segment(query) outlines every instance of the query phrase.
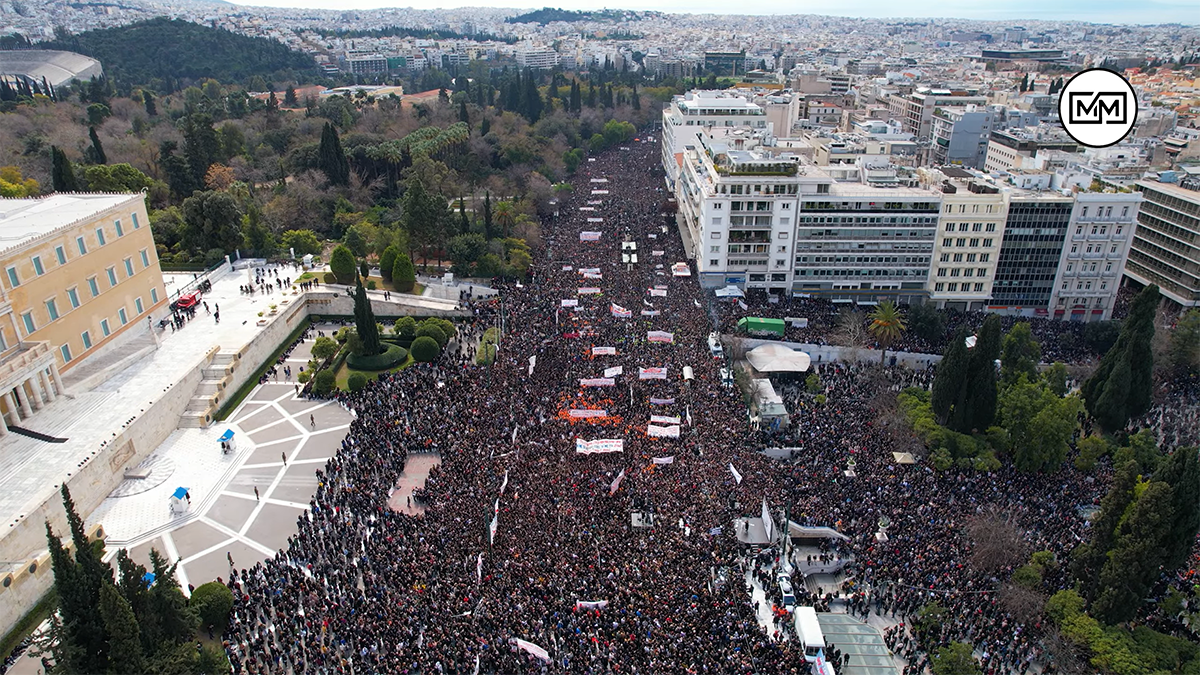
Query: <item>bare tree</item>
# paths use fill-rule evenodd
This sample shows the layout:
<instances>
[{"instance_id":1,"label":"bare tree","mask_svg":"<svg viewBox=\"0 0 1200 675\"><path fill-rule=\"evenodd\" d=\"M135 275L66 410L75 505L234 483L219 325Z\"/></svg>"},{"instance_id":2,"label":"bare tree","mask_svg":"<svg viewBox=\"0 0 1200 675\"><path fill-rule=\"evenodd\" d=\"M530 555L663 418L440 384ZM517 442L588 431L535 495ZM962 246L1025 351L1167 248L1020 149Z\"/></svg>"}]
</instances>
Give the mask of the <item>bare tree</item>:
<instances>
[{"instance_id":1,"label":"bare tree","mask_svg":"<svg viewBox=\"0 0 1200 675\"><path fill-rule=\"evenodd\" d=\"M998 590L998 598L1002 608L1020 622L1029 623L1038 618L1041 614L1046 600L1045 596L1031 589L1012 583L1006 583Z\"/></svg>"},{"instance_id":2,"label":"bare tree","mask_svg":"<svg viewBox=\"0 0 1200 675\"><path fill-rule=\"evenodd\" d=\"M864 348L870 344L870 338L863 313L854 308L847 308L840 311L837 323L837 327L831 336L836 344L854 348Z\"/></svg>"},{"instance_id":3,"label":"bare tree","mask_svg":"<svg viewBox=\"0 0 1200 675\"><path fill-rule=\"evenodd\" d=\"M1057 627L1051 625L1047 629L1042 641L1047 658L1056 666L1055 670L1063 675L1081 675L1092 670L1081 656L1077 647L1063 636Z\"/></svg>"},{"instance_id":4,"label":"bare tree","mask_svg":"<svg viewBox=\"0 0 1200 675\"><path fill-rule=\"evenodd\" d=\"M972 546L969 563L979 572L992 573L1023 562L1028 554L1028 545L1023 536L1024 532L993 506L985 512L971 518L966 525L965 533Z\"/></svg>"}]
</instances>

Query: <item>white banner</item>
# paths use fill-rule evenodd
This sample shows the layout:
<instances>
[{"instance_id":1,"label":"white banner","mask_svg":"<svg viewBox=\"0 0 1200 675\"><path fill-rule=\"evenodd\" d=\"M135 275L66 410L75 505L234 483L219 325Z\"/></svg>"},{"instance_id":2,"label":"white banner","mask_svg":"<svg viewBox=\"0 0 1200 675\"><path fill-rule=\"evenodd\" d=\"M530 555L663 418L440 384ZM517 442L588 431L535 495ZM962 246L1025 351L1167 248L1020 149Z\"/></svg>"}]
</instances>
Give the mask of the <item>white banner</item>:
<instances>
[{"instance_id":1,"label":"white banner","mask_svg":"<svg viewBox=\"0 0 1200 675\"><path fill-rule=\"evenodd\" d=\"M577 290L577 295L598 294L602 292L600 288L594 287L582 287Z\"/></svg>"},{"instance_id":2,"label":"white banner","mask_svg":"<svg viewBox=\"0 0 1200 675\"><path fill-rule=\"evenodd\" d=\"M593 178L589 180L592 183L607 183L609 179L605 178Z\"/></svg>"},{"instance_id":3,"label":"white banner","mask_svg":"<svg viewBox=\"0 0 1200 675\"><path fill-rule=\"evenodd\" d=\"M580 386L584 388L591 387L598 387L615 386L615 381L611 378L589 378L580 380Z\"/></svg>"},{"instance_id":4,"label":"white banner","mask_svg":"<svg viewBox=\"0 0 1200 675\"><path fill-rule=\"evenodd\" d=\"M587 203L589 205L595 206L603 204L603 200L588 200Z\"/></svg>"},{"instance_id":5,"label":"white banner","mask_svg":"<svg viewBox=\"0 0 1200 675\"><path fill-rule=\"evenodd\" d=\"M739 306L743 311L747 311L749 309L747 304L742 300L738 299L740 300L737 301Z\"/></svg>"},{"instance_id":6,"label":"white banner","mask_svg":"<svg viewBox=\"0 0 1200 675\"><path fill-rule=\"evenodd\" d=\"M617 366L613 367L604 369L604 377L611 378L623 374L623 366Z\"/></svg>"},{"instance_id":7,"label":"white banner","mask_svg":"<svg viewBox=\"0 0 1200 675\"><path fill-rule=\"evenodd\" d=\"M610 308L612 316L618 318L632 318L632 311L614 303L612 303Z\"/></svg>"},{"instance_id":8,"label":"white banner","mask_svg":"<svg viewBox=\"0 0 1200 675\"><path fill-rule=\"evenodd\" d=\"M666 297L668 292L664 289L649 289L649 293L651 296L662 297Z\"/></svg>"},{"instance_id":9,"label":"white banner","mask_svg":"<svg viewBox=\"0 0 1200 675\"><path fill-rule=\"evenodd\" d=\"M602 273L586 273L582 275L584 279L595 280L602 279Z\"/></svg>"},{"instance_id":10,"label":"white banner","mask_svg":"<svg viewBox=\"0 0 1200 675\"><path fill-rule=\"evenodd\" d=\"M667 343L673 343L673 333L662 331L650 331L646 333L648 342Z\"/></svg>"},{"instance_id":11,"label":"white banner","mask_svg":"<svg viewBox=\"0 0 1200 675\"><path fill-rule=\"evenodd\" d=\"M676 402L674 398L656 398L652 397L649 401L651 405L672 405Z\"/></svg>"},{"instance_id":12,"label":"white banner","mask_svg":"<svg viewBox=\"0 0 1200 675\"><path fill-rule=\"evenodd\" d=\"M652 463L656 465L664 465L673 464L674 460L674 456L668 456L666 457L657 457L652 459Z\"/></svg>"},{"instance_id":13,"label":"white banner","mask_svg":"<svg viewBox=\"0 0 1200 675\"><path fill-rule=\"evenodd\" d=\"M593 211L597 210L593 207L584 206L586 207L579 207L579 211Z\"/></svg>"},{"instance_id":14,"label":"white banner","mask_svg":"<svg viewBox=\"0 0 1200 675\"><path fill-rule=\"evenodd\" d=\"M551 661L548 652L543 648L533 643L518 638L514 640L518 647L541 660L547 663Z\"/></svg>"},{"instance_id":15,"label":"white banner","mask_svg":"<svg viewBox=\"0 0 1200 675\"><path fill-rule=\"evenodd\" d=\"M579 454L594 454L618 452L623 452L623 439L599 439L588 441L576 437L576 452Z\"/></svg>"},{"instance_id":16,"label":"white banner","mask_svg":"<svg viewBox=\"0 0 1200 675\"><path fill-rule=\"evenodd\" d=\"M528 375L532 375L536 362L536 355L534 355L529 358Z\"/></svg>"},{"instance_id":17,"label":"white banner","mask_svg":"<svg viewBox=\"0 0 1200 675\"><path fill-rule=\"evenodd\" d=\"M676 425L680 424L681 420L678 416L651 415L651 423L661 424Z\"/></svg>"},{"instance_id":18,"label":"white banner","mask_svg":"<svg viewBox=\"0 0 1200 675\"><path fill-rule=\"evenodd\" d=\"M562 271L572 271L573 267L570 265L566 265L562 266Z\"/></svg>"},{"instance_id":19,"label":"white banner","mask_svg":"<svg viewBox=\"0 0 1200 675\"><path fill-rule=\"evenodd\" d=\"M506 470L502 484L500 488L500 494L503 495L505 491L508 482L509 474L508 470Z\"/></svg>"},{"instance_id":20,"label":"white banner","mask_svg":"<svg viewBox=\"0 0 1200 675\"><path fill-rule=\"evenodd\" d=\"M484 553L479 553L477 561L477 582L481 582L481 578L483 561Z\"/></svg>"},{"instance_id":21,"label":"white banner","mask_svg":"<svg viewBox=\"0 0 1200 675\"><path fill-rule=\"evenodd\" d=\"M605 608L610 602L606 600L599 601L577 601L576 605L576 609L592 610L593 609L597 610Z\"/></svg>"},{"instance_id":22,"label":"white banner","mask_svg":"<svg viewBox=\"0 0 1200 675\"><path fill-rule=\"evenodd\" d=\"M572 409L568 411L569 417L579 419L603 417L607 416L606 410L600 409Z\"/></svg>"},{"instance_id":23,"label":"white banner","mask_svg":"<svg viewBox=\"0 0 1200 675\"><path fill-rule=\"evenodd\" d=\"M731 472L737 484L738 484L742 481L742 477L740 473L736 470L734 466L730 462L729 467Z\"/></svg>"},{"instance_id":24,"label":"white banner","mask_svg":"<svg viewBox=\"0 0 1200 675\"><path fill-rule=\"evenodd\" d=\"M609 190L592 190L591 193L593 195L605 195L609 194Z\"/></svg>"},{"instance_id":25,"label":"white banner","mask_svg":"<svg viewBox=\"0 0 1200 675\"><path fill-rule=\"evenodd\" d=\"M583 275L590 274L601 274L601 268L590 267L588 268L580 268L576 270L579 274Z\"/></svg>"},{"instance_id":26,"label":"white banner","mask_svg":"<svg viewBox=\"0 0 1200 675\"><path fill-rule=\"evenodd\" d=\"M622 469L616 478L610 486L610 497L614 495L617 490L618 490L621 483L626 474L626 470Z\"/></svg>"},{"instance_id":27,"label":"white banner","mask_svg":"<svg viewBox=\"0 0 1200 675\"><path fill-rule=\"evenodd\" d=\"M580 234L580 242L598 241L601 237L603 233L596 231L582 231Z\"/></svg>"},{"instance_id":28,"label":"white banner","mask_svg":"<svg viewBox=\"0 0 1200 675\"><path fill-rule=\"evenodd\" d=\"M561 299L561 307L578 307L579 303L578 299Z\"/></svg>"},{"instance_id":29,"label":"white banner","mask_svg":"<svg viewBox=\"0 0 1200 675\"><path fill-rule=\"evenodd\" d=\"M592 356L608 355L613 356L617 355L616 347L601 346L599 347L592 347Z\"/></svg>"},{"instance_id":30,"label":"white banner","mask_svg":"<svg viewBox=\"0 0 1200 675\"><path fill-rule=\"evenodd\" d=\"M661 314L661 312L657 310L646 310L644 309L639 313L643 316L657 316Z\"/></svg>"},{"instance_id":31,"label":"white banner","mask_svg":"<svg viewBox=\"0 0 1200 675\"><path fill-rule=\"evenodd\" d=\"M768 541L773 541L774 537L774 522L770 513L766 497L764 495L761 516L765 531Z\"/></svg>"},{"instance_id":32,"label":"white banner","mask_svg":"<svg viewBox=\"0 0 1200 675\"><path fill-rule=\"evenodd\" d=\"M679 438L680 434L680 428L678 425L668 426L657 426L652 424L647 426L647 435L651 437L666 438Z\"/></svg>"},{"instance_id":33,"label":"white banner","mask_svg":"<svg viewBox=\"0 0 1200 675\"><path fill-rule=\"evenodd\" d=\"M639 368L639 380L654 379L667 379L667 367L655 367L653 368Z\"/></svg>"},{"instance_id":34,"label":"white banner","mask_svg":"<svg viewBox=\"0 0 1200 675\"><path fill-rule=\"evenodd\" d=\"M671 269L673 276L680 277L687 277L691 276L690 268L688 267L687 263L680 262L673 265Z\"/></svg>"},{"instance_id":35,"label":"white banner","mask_svg":"<svg viewBox=\"0 0 1200 675\"><path fill-rule=\"evenodd\" d=\"M665 251L659 250L652 250L652 256L659 257L659 256L663 256L665 255Z\"/></svg>"},{"instance_id":36,"label":"white banner","mask_svg":"<svg viewBox=\"0 0 1200 675\"><path fill-rule=\"evenodd\" d=\"M587 217L587 222L592 223L596 223L603 222L603 218L597 217L589 217L588 219Z\"/></svg>"}]
</instances>

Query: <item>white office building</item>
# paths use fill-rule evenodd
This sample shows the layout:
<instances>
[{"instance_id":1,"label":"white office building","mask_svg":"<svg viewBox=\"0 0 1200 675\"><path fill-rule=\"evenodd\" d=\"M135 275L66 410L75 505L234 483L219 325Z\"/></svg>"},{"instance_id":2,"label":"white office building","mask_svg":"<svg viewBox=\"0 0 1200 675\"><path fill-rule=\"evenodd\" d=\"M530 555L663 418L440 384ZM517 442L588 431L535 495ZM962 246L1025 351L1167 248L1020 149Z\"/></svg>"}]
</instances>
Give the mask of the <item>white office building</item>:
<instances>
[{"instance_id":1,"label":"white office building","mask_svg":"<svg viewBox=\"0 0 1200 675\"><path fill-rule=\"evenodd\" d=\"M679 176L685 153L688 149L698 147L697 135L711 133L716 127L728 130L743 128L758 131L770 131L765 109L744 97L721 91L705 91L701 90L675 96L663 112L663 165L669 187L674 188Z\"/></svg>"},{"instance_id":2,"label":"white office building","mask_svg":"<svg viewBox=\"0 0 1200 675\"><path fill-rule=\"evenodd\" d=\"M941 192L941 209L928 284L929 300L940 309L969 310L985 310L989 304L1007 216L1010 189L998 186L990 180L953 167L920 171L925 184Z\"/></svg>"},{"instance_id":3,"label":"white office building","mask_svg":"<svg viewBox=\"0 0 1200 675\"><path fill-rule=\"evenodd\" d=\"M1050 304L1053 318L1078 321L1097 321L1110 319L1136 228L1138 212L1144 197L1139 193L1108 193L1082 192L1077 194Z\"/></svg>"}]
</instances>

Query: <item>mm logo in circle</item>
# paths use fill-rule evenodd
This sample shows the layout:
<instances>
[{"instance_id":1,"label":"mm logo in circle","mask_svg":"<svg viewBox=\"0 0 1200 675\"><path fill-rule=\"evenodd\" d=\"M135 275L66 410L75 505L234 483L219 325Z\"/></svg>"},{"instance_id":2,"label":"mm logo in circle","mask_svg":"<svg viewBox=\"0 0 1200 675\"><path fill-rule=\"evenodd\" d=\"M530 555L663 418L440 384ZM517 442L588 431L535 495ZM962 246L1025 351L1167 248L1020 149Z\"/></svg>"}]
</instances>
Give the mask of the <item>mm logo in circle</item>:
<instances>
[{"instance_id":1,"label":"mm logo in circle","mask_svg":"<svg viewBox=\"0 0 1200 675\"><path fill-rule=\"evenodd\" d=\"M1071 78L1060 93L1059 106L1060 119L1065 130L1074 140L1087 147L1105 147L1113 145L1124 139L1132 129L1136 120L1138 104L1136 94L1127 80L1120 75L1110 70L1095 68L1080 72Z\"/></svg>"}]
</instances>

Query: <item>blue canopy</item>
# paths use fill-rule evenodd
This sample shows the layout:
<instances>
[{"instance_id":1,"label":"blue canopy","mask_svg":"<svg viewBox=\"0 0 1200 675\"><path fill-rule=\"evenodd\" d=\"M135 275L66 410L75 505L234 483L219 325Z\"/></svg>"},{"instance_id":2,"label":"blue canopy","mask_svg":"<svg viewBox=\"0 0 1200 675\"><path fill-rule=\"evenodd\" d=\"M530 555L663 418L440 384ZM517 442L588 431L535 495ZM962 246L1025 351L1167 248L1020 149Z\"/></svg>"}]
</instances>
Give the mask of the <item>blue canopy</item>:
<instances>
[{"instance_id":1,"label":"blue canopy","mask_svg":"<svg viewBox=\"0 0 1200 675\"><path fill-rule=\"evenodd\" d=\"M147 572L142 579L147 585L152 585L156 579L156 575L152 572Z\"/></svg>"},{"instance_id":2,"label":"blue canopy","mask_svg":"<svg viewBox=\"0 0 1200 675\"><path fill-rule=\"evenodd\" d=\"M181 487L177 487L172 496L177 499L184 499L189 491L189 488Z\"/></svg>"},{"instance_id":3,"label":"blue canopy","mask_svg":"<svg viewBox=\"0 0 1200 675\"><path fill-rule=\"evenodd\" d=\"M232 439L234 435L231 429L227 429L219 438L220 441L228 441Z\"/></svg>"}]
</instances>

